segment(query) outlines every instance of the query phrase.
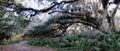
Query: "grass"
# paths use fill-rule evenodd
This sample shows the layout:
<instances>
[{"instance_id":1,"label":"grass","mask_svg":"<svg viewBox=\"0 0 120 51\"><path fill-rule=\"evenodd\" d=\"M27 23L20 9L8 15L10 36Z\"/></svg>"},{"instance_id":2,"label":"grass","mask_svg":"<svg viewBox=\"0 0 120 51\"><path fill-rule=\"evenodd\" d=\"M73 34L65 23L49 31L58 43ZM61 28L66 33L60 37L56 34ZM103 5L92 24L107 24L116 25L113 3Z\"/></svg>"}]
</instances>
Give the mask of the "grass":
<instances>
[{"instance_id":1,"label":"grass","mask_svg":"<svg viewBox=\"0 0 120 51\"><path fill-rule=\"evenodd\" d=\"M10 40L5 40L1 42L0 45L0 46L3 45L10 45L15 43L19 43L21 40L14 41Z\"/></svg>"},{"instance_id":2,"label":"grass","mask_svg":"<svg viewBox=\"0 0 120 51\"><path fill-rule=\"evenodd\" d=\"M2 42L1 41L0 45L8 45L12 44L17 43L23 40L23 37L21 37L25 34L22 33L14 36L13 36L9 39L4 38Z\"/></svg>"}]
</instances>

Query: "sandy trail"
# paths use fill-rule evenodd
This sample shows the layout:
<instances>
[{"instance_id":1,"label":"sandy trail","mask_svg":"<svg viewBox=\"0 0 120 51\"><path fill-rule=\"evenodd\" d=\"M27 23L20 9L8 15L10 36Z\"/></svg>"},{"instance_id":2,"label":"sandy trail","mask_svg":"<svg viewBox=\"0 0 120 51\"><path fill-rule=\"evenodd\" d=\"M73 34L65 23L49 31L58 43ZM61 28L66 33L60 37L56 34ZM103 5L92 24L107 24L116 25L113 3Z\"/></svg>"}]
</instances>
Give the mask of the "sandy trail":
<instances>
[{"instance_id":1,"label":"sandy trail","mask_svg":"<svg viewBox=\"0 0 120 51\"><path fill-rule=\"evenodd\" d=\"M57 51L55 49L43 47L38 47L30 46L25 43L28 41L22 41L22 42L11 45L4 46L0 46L0 51Z\"/></svg>"}]
</instances>

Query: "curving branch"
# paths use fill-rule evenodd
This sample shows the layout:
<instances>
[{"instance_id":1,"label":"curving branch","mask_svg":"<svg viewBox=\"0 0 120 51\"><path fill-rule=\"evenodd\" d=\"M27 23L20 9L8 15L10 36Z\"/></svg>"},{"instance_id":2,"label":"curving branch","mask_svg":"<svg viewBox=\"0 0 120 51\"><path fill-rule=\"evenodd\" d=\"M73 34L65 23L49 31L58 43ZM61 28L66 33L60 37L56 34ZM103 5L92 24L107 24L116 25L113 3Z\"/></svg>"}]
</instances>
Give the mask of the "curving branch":
<instances>
[{"instance_id":1,"label":"curving branch","mask_svg":"<svg viewBox=\"0 0 120 51\"><path fill-rule=\"evenodd\" d=\"M35 12L36 13L30 16L34 16L38 13L41 12L45 13L43 12L47 12L51 10L56 6L58 6L63 3L66 3L64 4L68 3L72 3L77 1L79 0L75 0L71 1L61 1L60 3L56 2L50 3L53 5L49 7L44 9L39 10L32 8L21 8L17 7L15 10L16 12L17 10L19 14L21 11L26 11L30 10Z\"/></svg>"}]
</instances>

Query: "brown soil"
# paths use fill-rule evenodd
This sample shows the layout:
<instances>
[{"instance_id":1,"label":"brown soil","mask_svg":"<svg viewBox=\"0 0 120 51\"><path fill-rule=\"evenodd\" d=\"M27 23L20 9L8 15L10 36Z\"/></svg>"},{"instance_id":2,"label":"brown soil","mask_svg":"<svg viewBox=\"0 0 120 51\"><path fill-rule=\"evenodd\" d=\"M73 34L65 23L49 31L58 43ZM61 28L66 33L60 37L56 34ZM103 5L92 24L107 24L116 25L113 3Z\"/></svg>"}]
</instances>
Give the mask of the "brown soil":
<instances>
[{"instance_id":1,"label":"brown soil","mask_svg":"<svg viewBox=\"0 0 120 51\"><path fill-rule=\"evenodd\" d=\"M25 43L28 41L22 41L22 42L11 45L4 46L0 46L0 51L57 51L55 49L43 47L38 47L30 46Z\"/></svg>"}]
</instances>

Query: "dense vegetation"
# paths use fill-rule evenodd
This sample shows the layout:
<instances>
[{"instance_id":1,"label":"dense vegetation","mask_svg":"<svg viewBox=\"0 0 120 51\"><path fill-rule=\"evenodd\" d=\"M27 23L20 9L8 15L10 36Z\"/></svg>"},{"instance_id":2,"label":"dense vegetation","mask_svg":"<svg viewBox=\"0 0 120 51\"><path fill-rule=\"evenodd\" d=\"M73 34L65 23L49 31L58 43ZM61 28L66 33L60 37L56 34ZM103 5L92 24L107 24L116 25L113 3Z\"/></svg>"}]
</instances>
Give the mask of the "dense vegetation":
<instances>
[{"instance_id":1,"label":"dense vegetation","mask_svg":"<svg viewBox=\"0 0 120 51\"><path fill-rule=\"evenodd\" d=\"M51 47L56 49L59 51L63 50L68 51L68 50L73 51L80 51L78 50L85 51L119 51L120 49L120 34L119 30L117 33L114 20L115 15L120 4L118 1L119 0L115 0L115 2L116 6L111 15L112 15L111 17L107 11L107 6L108 0L105 1L103 0L97 3L92 2L90 3L84 2L88 0L64 0L60 2L56 2L59 0L57 0L50 4L49 7L45 7L44 9L37 9L30 6L31 8L28 7L20 2L20 0L0 0L0 45L5 45L24 40L28 40L27 44L34 46L43 47ZM67 29L73 25L75 25L75 23L78 24L86 25L88 27L89 25L89 27L98 31L100 31L100 34L92 34L90 33L86 35L87 34L80 34L80 33L72 35L68 35L67 33ZM103 7L103 9L99 9L100 3L102 3ZM35 19L33 19L37 17L37 16L40 18ZM41 1L46 1L44 0L43 0ZM16 3L13 2L18 2ZM38 2L40 2L39 0ZM88 30L90 30L89 28ZM7 2L8 1L10 2ZM44 6L44 3L43 4ZM45 17L42 17L43 16Z\"/></svg>"},{"instance_id":2,"label":"dense vegetation","mask_svg":"<svg viewBox=\"0 0 120 51\"><path fill-rule=\"evenodd\" d=\"M37 46L52 47L58 50L64 50L69 51L67 50L75 51L79 50L84 51L115 51L120 50L119 47L120 49L120 37L119 33L114 34L116 35L109 35L111 34L107 35L103 34L91 35L82 35L70 36L66 36L53 39L48 39L50 38L46 39L37 39L29 40L28 44L30 45Z\"/></svg>"}]
</instances>

